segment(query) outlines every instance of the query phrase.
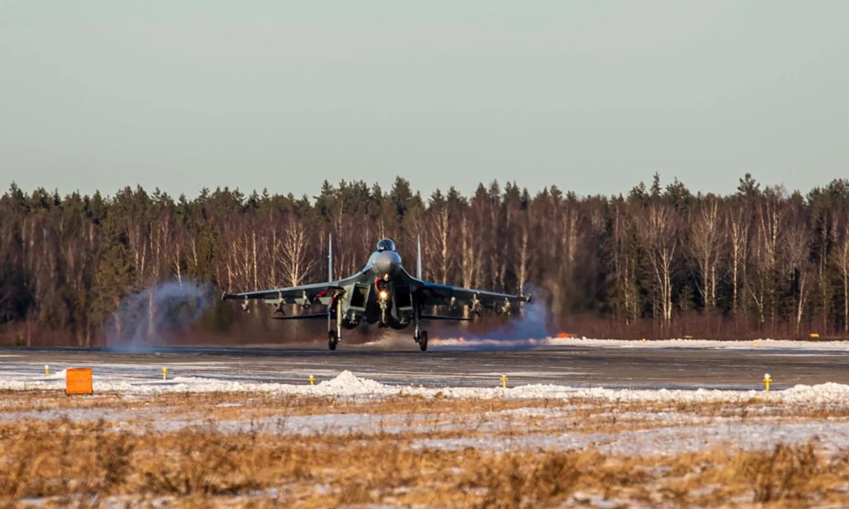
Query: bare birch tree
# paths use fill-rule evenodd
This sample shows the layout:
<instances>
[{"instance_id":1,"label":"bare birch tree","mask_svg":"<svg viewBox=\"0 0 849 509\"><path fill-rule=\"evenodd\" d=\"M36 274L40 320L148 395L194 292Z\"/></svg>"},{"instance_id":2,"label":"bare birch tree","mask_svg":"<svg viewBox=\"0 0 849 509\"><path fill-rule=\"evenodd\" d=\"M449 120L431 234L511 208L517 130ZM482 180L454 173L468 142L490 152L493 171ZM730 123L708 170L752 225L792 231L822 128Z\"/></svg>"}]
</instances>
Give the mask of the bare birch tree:
<instances>
[{"instance_id":1,"label":"bare birch tree","mask_svg":"<svg viewBox=\"0 0 849 509\"><path fill-rule=\"evenodd\" d=\"M309 248L309 234L303 221L289 213L285 217L281 234L276 238L277 242L274 248L276 260L282 267L282 276L286 285L293 286L301 285L306 277L317 263L314 257L314 253ZM278 285L281 283L276 281L272 285Z\"/></svg>"},{"instance_id":2,"label":"bare birch tree","mask_svg":"<svg viewBox=\"0 0 849 509\"><path fill-rule=\"evenodd\" d=\"M523 289L528 280L530 267L532 262L532 255L533 251L530 242L531 230L530 217L530 213L527 209L523 211L518 211L514 223L514 235L513 240L517 250L516 264L514 269L516 275L517 285L519 289Z\"/></svg>"},{"instance_id":3,"label":"bare birch tree","mask_svg":"<svg viewBox=\"0 0 849 509\"><path fill-rule=\"evenodd\" d=\"M784 217L783 204L784 200L783 189L774 187L770 187L765 190L763 199L760 200L756 208L757 236L759 245L761 294L760 299L762 308L768 306L771 325L775 327L778 317L778 291L777 284L779 253L779 243L781 239Z\"/></svg>"},{"instance_id":4,"label":"bare birch tree","mask_svg":"<svg viewBox=\"0 0 849 509\"><path fill-rule=\"evenodd\" d=\"M426 245L430 252L430 258L434 265L433 276L436 281L442 284L448 284L448 276L452 261L450 249L451 243L450 233L454 225L454 219L449 204L438 190L431 198L428 212L429 226L426 231L425 239L427 239Z\"/></svg>"},{"instance_id":5,"label":"bare birch tree","mask_svg":"<svg viewBox=\"0 0 849 509\"><path fill-rule=\"evenodd\" d=\"M719 200L715 195L710 194L698 205L691 232L690 255L695 259L701 281L698 289L704 301L706 311L710 312L716 308L717 298L717 267L720 253L721 237L721 217L719 211Z\"/></svg>"},{"instance_id":6,"label":"bare birch tree","mask_svg":"<svg viewBox=\"0 0 849 509\"><path fill-rule=\"evenodd\" d=\"M791 278L795 280L796 294L795 330L798 335L800 331L804 312L808 297L810 269L809 254L810 246L809 242L810 234L807 222L800 209L796 208L789 220L789 224L786 229L785 246L788 265L791 272Z\"/></svg>"},{"instance_id":7,"label":"bare birch tree","mask_svg":"<svg viewBox=\"0 0 849 509\"><path fill-rule=\"evenodd\" d=\"M562 203L556 224L562 246L563 258L561 262L561 277L563 281L568 281L572 278L575 267L576 257L579 247L579 225L580 213L576 198L574 194L570 193Z\"/></svg>"},{"instance_id":8,"label":"bare birch tree","mask_svg":"<svg viewBox=\"0 0 849 509\"><path fill-rule=\"evenodd\" d=\"M461 241L460 252L460 268L462 285L467 288L474 287L480 270L481 262L480 243L478 235L477 226L470 214L463 214L460 220L459 231ZM469 317L469 309L466 305L463 312L465 318Z\"/></svg>"},{"instance_id":9,"label":"bare birch tree","mask_svg":"<svg viewBox=\"0 0 849 509\"><path fill-rule=\"evenodd\" d=\"M843 214L838 231L839 232L834 256L832 262L837 269L842 280L843 292L843 330L844 334L849 334L849 212Z\"/></svg>"},{"instance_id":10,"label":"bare birch tree","mask_svg":"<svg viewBox=\"0 0 849 509\"><path fill-rule=\"evenodd\" d=\"M657 295L656 306L660 308L662 320L667 325L671 323L672 317L672 271L673 261L678 248L678 231L677 218L672 207L666 203L659 200L654 200L645 207L640 219L642 231L646 241L647 255L654 278Z\"/></svg>"},{"instance_id":11,"label":"bare birch tree","mask_svg":"<svg viewBox=\"0 0 849 509\"><path fill-rule=\"evenodd\" d=\"M741 310L740 288L746 289L748 283L746 275L747 263L749 256L751 217L749 206L736 199L734 203L730 204L725 215L730 257L730 269L732 281L732 313L738 314Z\"/></svg>"}]
</instances>

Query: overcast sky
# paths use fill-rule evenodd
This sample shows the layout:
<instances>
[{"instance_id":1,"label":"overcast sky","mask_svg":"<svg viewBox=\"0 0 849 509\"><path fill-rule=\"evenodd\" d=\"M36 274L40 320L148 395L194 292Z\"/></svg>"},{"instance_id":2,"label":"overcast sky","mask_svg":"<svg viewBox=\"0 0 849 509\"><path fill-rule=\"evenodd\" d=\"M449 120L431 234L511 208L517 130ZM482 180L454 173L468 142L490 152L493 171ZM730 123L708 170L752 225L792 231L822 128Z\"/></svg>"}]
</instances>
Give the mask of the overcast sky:
<instances>
[{"instance_id":1,"label":"overcast sky","mask_svg":"<svg viewBox=\"0 0 849 509\"><path fill-rule=\"evenodd\" d=\"M849 175L849 0L571 1L321 1L281 2L0 0L0 193L14 180L23 188L112 193L129 184L194 197L203 186L315 195L322 181L363 180L388 187L399 174L424 193L453 186L469 194L479 182L514 180L534 192L551 183L582 195L623 193L658 170L665 183L676 177L695 190L731 193L746 171L762 182L806 190Z\"/></svg>"}]
</instances>

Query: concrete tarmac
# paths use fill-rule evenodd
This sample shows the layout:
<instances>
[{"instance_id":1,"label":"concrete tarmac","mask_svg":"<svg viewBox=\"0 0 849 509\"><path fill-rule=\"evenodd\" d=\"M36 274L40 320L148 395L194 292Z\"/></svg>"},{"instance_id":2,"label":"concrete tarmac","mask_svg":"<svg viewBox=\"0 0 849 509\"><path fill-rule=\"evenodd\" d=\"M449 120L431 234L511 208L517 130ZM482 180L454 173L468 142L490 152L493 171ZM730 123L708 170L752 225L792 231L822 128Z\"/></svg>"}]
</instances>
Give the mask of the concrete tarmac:
<instances>
[{"instance_id":1,"label":"concrete tarmac","mask_svg":"<svg viewBox=\"0 0 849 509\"><path fill-rule=\"evenodd\" d=\"M503 351L441 351L436 348L423 353L413 344L391 348L343 345L332 352L314 345L277 347L164 347L138 353L89 348L0 349L0 372L43 372L43 366L48 363L54 372L65 367L94 367L95 371L142 379L158 375L162 367L169 368L169 376L192 376L231 380L266 381L302 384L311 373L319 381L333 377L346 369L359 376L390 384L434 386L501 386L500 375L506 375L510 386L537 383L548 383L578 387L634 388L647 389L762 389L764 373L769 373L773 379L772 388L778 390L798 384L812 385L830 382L849 384L849 352L769 349L724 350L677 348L617 348L575 346Z\"/></svg>"}]
</instances>

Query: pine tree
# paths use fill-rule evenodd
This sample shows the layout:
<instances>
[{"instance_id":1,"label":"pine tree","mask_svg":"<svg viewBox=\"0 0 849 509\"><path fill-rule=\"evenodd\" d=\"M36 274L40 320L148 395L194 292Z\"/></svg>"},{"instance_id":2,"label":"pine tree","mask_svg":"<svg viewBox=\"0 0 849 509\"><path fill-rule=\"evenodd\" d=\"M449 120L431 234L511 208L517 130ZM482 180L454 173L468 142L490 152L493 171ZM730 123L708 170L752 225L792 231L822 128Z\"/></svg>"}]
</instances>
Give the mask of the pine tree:
<instances>
[{"instance_id":1,"label":"pine tree","mask_svg":"<svg viewBox=\"0 0 849 509\"><path fill-rule=\"evenodd\" d=\"M116 312L119 308L122 298L133 290L134 273L126 247L119 242L115 242L104 251L99 261L92 290L93 298L90 310L92 321L96 324L106 326L106 334L113 337L120 337L122 324L120 315Z\"/></svg>"}]
</instances>

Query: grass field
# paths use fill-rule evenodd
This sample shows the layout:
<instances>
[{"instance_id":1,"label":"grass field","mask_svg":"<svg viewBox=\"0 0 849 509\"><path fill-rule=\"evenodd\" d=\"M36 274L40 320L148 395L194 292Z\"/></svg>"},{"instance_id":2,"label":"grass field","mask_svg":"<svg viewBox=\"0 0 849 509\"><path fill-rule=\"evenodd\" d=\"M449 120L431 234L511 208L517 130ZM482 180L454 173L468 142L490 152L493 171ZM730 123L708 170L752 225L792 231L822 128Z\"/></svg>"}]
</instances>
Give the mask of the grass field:
<instances>
[{"instance_id":1,"label":"grass field","mask_svg":"<svg viewBox=\"0 0 849 509\"><path fill-rule=\"evenodd\" d=\"M431 397L396 395L371 399L244 392L173 393L134 395L107 392L70 398L57 390L3 391L0 408L0 502L4 507L507 507L816 507L849 505L849 452L842 447L849 436L849 406L823 402L787 404L760 394L733 401L621 401L585 397L533 399Z\"/></svg>"}]
</instances>

